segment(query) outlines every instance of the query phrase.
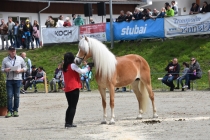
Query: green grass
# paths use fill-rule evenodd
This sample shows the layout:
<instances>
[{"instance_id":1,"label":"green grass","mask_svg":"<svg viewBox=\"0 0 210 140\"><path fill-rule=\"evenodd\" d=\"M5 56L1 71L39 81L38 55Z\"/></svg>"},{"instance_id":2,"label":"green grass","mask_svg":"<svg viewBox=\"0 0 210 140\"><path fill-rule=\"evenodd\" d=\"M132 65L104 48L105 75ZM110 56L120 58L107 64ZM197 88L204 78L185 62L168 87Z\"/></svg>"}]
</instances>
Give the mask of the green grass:
<instances>
[{"instance_id":1,"label":"green grass","mask_svg":"<svg viewBox=\"0 0 210 140\"><path fill-rule=\"evenodd\" d=\"M201 66L203 73L202 79L197 81L198 88L203 90L208 88L208 73L210 61L210 42L209 38L182 37L171 40L167 40L163 42L159 40L145 40L139 43L136 42L134 43L125 42L121 44L115 43L114 45L114 49L110 50L117 56L120 56L128 54L137 54L143 56L148 62L151 68L152 84L154 89L160 88L161 84L157 79L159 77L163 77L166 73L164 69L168 63L172 60L173 57L177 57L181 65L183 61L190 62L190 57L196 57ZM31 59L33 65L39 66L43 66L46 71L48 79L52 80L54 69L56 68L58 63L62 62L63 56L66 52L71 52L76 55L78 49L77 44L62 44L60 45L46 46L40 49L33 50L27 51L27 57ZM97 89L97 84L94 79L91 82L91 89ZM4 57L8 55L6 51L0 52L0 58L2 61ZM24 50L18 50L17 53L18 54ZM110 48L110 43L105 44ZM180 69L183 69L182 64Z\"/></svg>"}]
</instances>

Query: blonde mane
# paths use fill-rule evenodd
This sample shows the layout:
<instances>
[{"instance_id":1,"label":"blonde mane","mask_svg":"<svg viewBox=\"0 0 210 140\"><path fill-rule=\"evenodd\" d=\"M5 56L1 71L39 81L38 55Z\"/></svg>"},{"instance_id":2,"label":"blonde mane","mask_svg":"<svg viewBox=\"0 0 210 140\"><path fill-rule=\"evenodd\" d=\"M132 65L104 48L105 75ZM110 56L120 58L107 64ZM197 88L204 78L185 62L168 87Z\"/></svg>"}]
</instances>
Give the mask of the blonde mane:
<instances>
[{"instance_id":1,"label":"blonde mane","mask_svg":"<svg viewBox=\"0 0 210 140\"><path fill-rule=\"evenodd\" d=\"M96 73L98 73L102 78L102 80L106 80L108 77L108 80L110 80L114 73L116 69L116 66L117 62L116 58L108 49L103 43L93 38L89 38L88 36L88 41L85 40L85 38L81 39L79 43L79 49L83 50L84 51L88 54L90 50L90 52L92 55L94 63L96 69Z\"/></svg>"}]
</instances>

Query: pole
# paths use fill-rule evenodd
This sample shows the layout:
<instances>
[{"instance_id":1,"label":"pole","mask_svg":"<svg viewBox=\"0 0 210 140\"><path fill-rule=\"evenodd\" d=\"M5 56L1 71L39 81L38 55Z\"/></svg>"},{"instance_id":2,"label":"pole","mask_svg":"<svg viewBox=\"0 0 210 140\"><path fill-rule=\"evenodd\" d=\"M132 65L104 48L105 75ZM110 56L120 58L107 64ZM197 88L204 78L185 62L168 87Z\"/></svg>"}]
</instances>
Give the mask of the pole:
<instances>
[{"instance_id":1,"label":"pole","mask_svg":"<svg viewBox=\"0 0 210 140\"><path fill-rule=\"evenodd\" d=\"M208 72L208 76L209 86L210 89L210 69Z\"/></svg>"},{"instance_id":2,"label":"pole","mask_svg":"<svg viewBox=\"0 0 210 140\"><path fill-rule=\"evenodd\" d=\"M48 93L48 89L47 80L46 73L44 73L44 83L45 89L45 93Z\"/></svg>"},{"instance_id":3,"label":"pole","mask_svg":"<svg viewBox=\"0 0 210 140\"><path fill-rule=\"evenodd\" d=\"M102 16L102 24L103 22L103 14Z\"/></svg>"},{"instance_id":4,"label":"pole","mask_svg":"<svg viewBox=\"0 0 210 140\"><path fill-rule=\"evenodd\" d=\"M113 32L113 22L112 13L113 15L112 10L112 0L109 0L110 16L110 33L111 45L111 49L115 48L114 47L114 43Z\"/></svg>"}]
</instances>

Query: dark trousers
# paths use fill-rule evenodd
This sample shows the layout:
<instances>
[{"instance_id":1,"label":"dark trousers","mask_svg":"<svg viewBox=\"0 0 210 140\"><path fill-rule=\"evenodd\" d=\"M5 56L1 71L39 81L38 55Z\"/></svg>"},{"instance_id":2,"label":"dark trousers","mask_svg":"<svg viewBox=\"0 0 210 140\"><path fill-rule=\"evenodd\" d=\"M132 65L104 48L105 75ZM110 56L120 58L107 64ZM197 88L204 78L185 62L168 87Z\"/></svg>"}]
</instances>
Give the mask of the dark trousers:
<instances>
[{"instance_id":1,"label":"dark trousers","mask_svg":"<svg viewBox=\"0 0 210 140\"><path fill-rule=\"evenodd\" d=\"M192 74L187 74L188 85L188 89L190 89L190 80L194 80L199 78L195 77L197 76Z\"/></svg>"},{"instance_id":2,"label":"dark trousers","mask_svg":"<svg viewBox=\"0 0 210 140\"><path fill-rule=\"evenodd\" d=\"M76 107L78 102L79 96L79 89L75 89L75 90L68 92L65 93L68 104L68 107L66 111L65 123L68 124L72 125L73 124L73 120L76 112Z\"/></svg>"}]
</instances>

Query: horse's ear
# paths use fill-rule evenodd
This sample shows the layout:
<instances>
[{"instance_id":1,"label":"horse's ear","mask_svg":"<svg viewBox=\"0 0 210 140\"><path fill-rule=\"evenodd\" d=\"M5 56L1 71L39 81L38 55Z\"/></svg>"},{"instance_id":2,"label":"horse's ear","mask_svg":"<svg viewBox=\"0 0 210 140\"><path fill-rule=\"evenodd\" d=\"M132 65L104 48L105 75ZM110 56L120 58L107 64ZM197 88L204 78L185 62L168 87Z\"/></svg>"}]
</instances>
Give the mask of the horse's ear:
<instances>
[{"instance_id":1,"label":"horse's ear","mask_svg":"<svg viewBox=\"0 0 210 140\"><path fill-rule=\"evenodd\" d=\"M85 40L88 42L89 41L87 37L85 35Z\"/></svg>"}]
</instances>

